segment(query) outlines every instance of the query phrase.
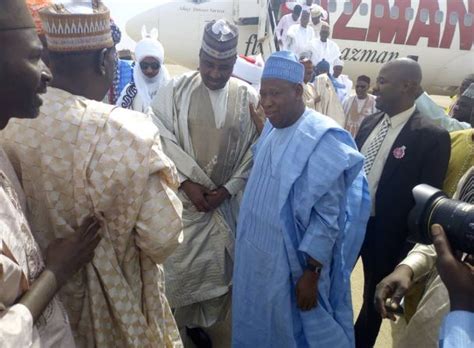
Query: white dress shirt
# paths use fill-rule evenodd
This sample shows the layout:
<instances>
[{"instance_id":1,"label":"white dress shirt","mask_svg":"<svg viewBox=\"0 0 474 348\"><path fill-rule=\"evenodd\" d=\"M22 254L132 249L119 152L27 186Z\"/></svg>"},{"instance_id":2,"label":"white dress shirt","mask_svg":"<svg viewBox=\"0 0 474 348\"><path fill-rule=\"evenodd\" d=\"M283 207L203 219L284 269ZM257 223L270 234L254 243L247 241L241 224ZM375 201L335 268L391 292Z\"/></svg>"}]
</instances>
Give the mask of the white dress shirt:
<instances>
[{"instance_id":1,"label":"white dress shirt","mask_svg":"<svg viewBox=\"0 0 474 348\"><path fill-rule=\"evenodd\" d=\"M361 153L365 156L367 156L367 152L372 141L377 135L383 121L386 117L389 121L389 128L387 133L375 158L374 163L367 177L372 201L372 209L371 216L375 216L375 199L378 186L385 164L393 144L406 123L415 110L414 104L412 107L390 118L386 113L384 116L373 130L361 148Z\"/></svg>"}]
</instances>

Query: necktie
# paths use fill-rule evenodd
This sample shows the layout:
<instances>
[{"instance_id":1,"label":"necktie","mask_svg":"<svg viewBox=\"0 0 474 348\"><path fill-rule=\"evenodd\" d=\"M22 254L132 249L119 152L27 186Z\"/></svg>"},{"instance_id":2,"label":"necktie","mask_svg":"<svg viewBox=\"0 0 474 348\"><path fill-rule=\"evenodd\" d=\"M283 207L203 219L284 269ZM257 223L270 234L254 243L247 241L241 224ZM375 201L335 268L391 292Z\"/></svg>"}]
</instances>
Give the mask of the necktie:
<instances>
[{"instance_id":1,"label":"necktie","mask_svg":"<svg viewBox=\"0 0 474 348\"><path fill-rule=\"evenodd\" d=\"M389 118L385 117L377 134L372 141L369 146L367 152L366 159L364 165L364 170L367 176L371 170L374 163L376 156L379 151L382 144L388 132L389 126Z\"/></svg>"}]
</instances>

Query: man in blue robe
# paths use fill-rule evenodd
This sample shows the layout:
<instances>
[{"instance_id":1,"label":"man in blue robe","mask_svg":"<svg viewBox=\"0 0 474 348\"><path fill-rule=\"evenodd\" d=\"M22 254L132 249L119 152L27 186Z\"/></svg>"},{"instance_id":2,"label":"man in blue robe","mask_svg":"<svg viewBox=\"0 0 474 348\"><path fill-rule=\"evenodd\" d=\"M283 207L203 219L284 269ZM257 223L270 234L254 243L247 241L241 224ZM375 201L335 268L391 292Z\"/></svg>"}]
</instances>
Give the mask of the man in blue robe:
<instances>
[{"instance_id":1,"label":"man in blue robe","mask_svg":"<svg viewBox=\"0 0 474 348\"><path fill-rule=\"evenodd\" d=\"M303 82L304 68L293 53L282 51L275 53L267 60L262 77L261 102L268 120L254 149L254 165L245 190L238 223L233 284L233 347L299 347L354 347L353 318L351 298L350 277L364 239L365 227L370 214L370 198L363 170L363 156L358 152L351 136L331 119L303 106Z\"/></svg>"}]
</instances>

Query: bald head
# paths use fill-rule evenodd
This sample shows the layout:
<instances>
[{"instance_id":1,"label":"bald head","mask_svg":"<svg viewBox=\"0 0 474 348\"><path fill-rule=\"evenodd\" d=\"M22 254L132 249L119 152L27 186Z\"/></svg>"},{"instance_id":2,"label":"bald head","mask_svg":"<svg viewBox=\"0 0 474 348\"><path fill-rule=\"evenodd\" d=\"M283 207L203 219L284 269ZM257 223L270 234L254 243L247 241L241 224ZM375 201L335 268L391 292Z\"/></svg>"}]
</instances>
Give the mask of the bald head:
<instances>
[{"instance_id":1,"label":"bald head","mask_svg":"<svg viewBox=\"0 0 474 348\"><path fill-rule=\"evenodd\" d=\"M394 116L399 113L412 107L420 94L421 89L422 74L420 66L417 62L407 58L401 58L389 62L383 66L379 73L374 91L378 96L376 103L378 109L384 111L390 116Z\"/></svg>"},{"instance_id":2,"label":"bald head","mask_svg":"<svg viewBox=\"0 0 474 348\"><path fill-rule=\"evenodd\" d=\"M398 81L408 81L415 84L420 85L422 80L422 73L420 65L415 61L411 59L407 58L399 58L389 62L384 65L382 69L387 69L385 70L393 71L396 75L394 76L400 80Z\"/></svg>"}]
</instances>

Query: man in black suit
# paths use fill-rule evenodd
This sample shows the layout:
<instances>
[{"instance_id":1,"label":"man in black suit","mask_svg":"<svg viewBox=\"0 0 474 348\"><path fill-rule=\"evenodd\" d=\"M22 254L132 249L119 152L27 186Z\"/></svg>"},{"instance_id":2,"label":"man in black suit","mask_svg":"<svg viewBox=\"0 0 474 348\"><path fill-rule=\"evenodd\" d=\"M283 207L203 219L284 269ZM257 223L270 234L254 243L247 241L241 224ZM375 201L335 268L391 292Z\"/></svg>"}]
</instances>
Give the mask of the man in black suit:
<instances>
[{"instance_id":1,"label":"man in black suit","mask_svg":"<svg viewBox=\"0 0 474 348\"><path fill-rule=\"evenodd\" d=\"M415 107L415 101L421 89L420 85L422 77L421 69L418 63L408 58L401 58L385 64L380 71L374 92L377 96L376 106L381 112L373 114L364 120L356 137L356 142L362 154L366 156L365 167L372 199L372 213L368 223L365 240L361 252L364 270L364 298L363 305L355 326L356 344L358 348L373 347L381 325L381 316L375 311L374 296L376 285L394 269L411 248L406 240L408 235L407 215L414 205L412 189L421 182L441 189L446 172L450 155L450 140L449 133L435 125L426 117L420 114Z\"/></svg>"}]
</instances>

